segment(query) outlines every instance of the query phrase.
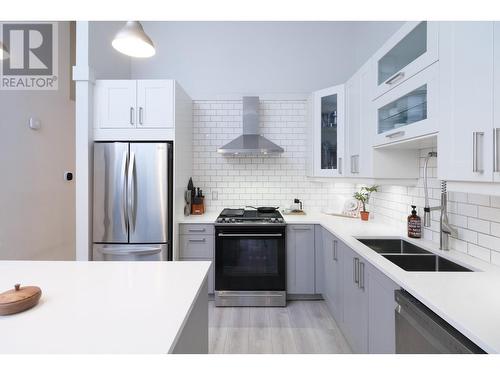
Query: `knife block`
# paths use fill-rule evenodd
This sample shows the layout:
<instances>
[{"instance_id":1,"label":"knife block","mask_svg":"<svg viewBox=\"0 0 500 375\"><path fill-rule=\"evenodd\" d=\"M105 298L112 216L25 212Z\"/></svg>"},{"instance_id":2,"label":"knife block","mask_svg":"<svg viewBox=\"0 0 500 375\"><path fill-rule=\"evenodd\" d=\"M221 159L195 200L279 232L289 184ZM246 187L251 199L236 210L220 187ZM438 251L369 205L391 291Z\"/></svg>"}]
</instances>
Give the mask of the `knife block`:
<instances>
[{"instance_id":1,"label":"knife block","mask_svg":"<svg viewBox=\"0 0 500 375\"><path fill-rule=\"evenodd\" d=\"M205 213L204 201L204 197L195 197L195 198L191 204L191 214L194 215L201 215Z\"/></svg>"}]
</instances>

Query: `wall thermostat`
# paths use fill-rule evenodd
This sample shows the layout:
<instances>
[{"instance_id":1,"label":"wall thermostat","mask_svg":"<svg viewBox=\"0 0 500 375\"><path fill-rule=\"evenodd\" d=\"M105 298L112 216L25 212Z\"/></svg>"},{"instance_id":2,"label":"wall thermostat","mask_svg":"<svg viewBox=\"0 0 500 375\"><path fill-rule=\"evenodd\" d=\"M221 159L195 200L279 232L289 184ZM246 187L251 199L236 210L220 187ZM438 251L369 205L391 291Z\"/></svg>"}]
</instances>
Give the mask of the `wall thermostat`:
<instances>
[{"instance_id":1,"label":"wall thermostat","mask_svg":"<svg viewBox=\"0 0 500 375\"><path fill-rule=\"evenodd\" d=\"M65 172L64 173L64 180L69 181L73 180L73 173L68 171L67 171Z\"/></svg>"}]
</instances>

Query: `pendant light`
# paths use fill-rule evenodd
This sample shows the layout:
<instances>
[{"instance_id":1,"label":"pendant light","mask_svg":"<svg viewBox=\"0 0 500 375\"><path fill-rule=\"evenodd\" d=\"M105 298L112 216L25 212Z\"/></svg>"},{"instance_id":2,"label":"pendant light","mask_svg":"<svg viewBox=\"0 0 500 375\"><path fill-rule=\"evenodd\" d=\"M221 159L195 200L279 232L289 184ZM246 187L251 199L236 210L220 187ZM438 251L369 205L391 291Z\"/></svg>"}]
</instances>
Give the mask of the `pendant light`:
<instances>
[{"instance_id":1,"label":"pendant light","mask_svg":"<svg viewBox=\"0 0 500 375\"><path fill-rule=\"evenodd\" d=\"M124 27L118 32L112 42L112 46L117 50L122 53L129 56L143 58L150 57L155 55L155 48L153 43L149 36L145 33L141 24L139 21L128 21Z\"/></svg>"},{"instance_id":2,"label":"pendant light","mask_svg":"<svg viewBox=\"0 0 500 375\"><path fill-rule=\"evenodd\" d=\"M9 54L4 44L0 41L0 60L3 60L8 58L9 56Z\"/></svg>"}]
</instances>

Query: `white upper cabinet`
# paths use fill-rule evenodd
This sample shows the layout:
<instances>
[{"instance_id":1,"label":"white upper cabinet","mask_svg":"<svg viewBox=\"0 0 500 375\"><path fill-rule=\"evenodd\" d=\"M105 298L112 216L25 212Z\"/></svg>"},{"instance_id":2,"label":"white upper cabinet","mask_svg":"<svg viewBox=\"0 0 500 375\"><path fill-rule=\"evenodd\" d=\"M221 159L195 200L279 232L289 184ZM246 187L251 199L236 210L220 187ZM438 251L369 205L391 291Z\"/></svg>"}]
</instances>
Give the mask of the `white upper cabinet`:
<instances>
[{"instance_id":1,"label":"white upper cabinet","mask_svg":"<svg viewBox=\"0 0 500 375\"><path fill-rule=\"evenodd\" d=\"M349 79L345 86L346 96L345 147L346 164L345 176L356 177L371 177L371 172L372 152L371 148L372 136L371 138L372 128L370 125L368 112L371 105L370 87L371 65L369 61Z\"/></svg>"},{"instance_id":2,"label":"white upper cabinet","mask_svg":"<svg viewBox=\"0 0 500 375\"><path fill-rule=\"evenodd\" d=\"M500 85L496 66L500 66L499 52L494 50L494 26L494 22L441 22L440 29L440 118L441 127L438 143L438 177L445 180L489 182L493 181L493 137L494 93L498 94ZM497 40L495 47L500 46ZM499 102L498 95L494 99ZM494 61L494 51L497 57ZM495 30L498 36L499 31Z\"/></svg>"},{"instance_id":3,"label":"white upper cabinet","mask_svg":"<svg viewBox=\"0 0 500 375\"><path fill-rule=\"evenodd\" d=\"M173 127L174 121L174 106L167 103L174 103L174 81L170 80L139 80L137 83L137 96L138 126L146 128L156 128Z\"/></svg>"},{"instance_id":4,"label":"white upper cabinet","mask_svg":"<svg viewBox=\"0 0 500 375\"><path fill-rule=\"evenodd\" d=\"M438 65L434 64L418 74L405 81L392 90L373 101L374 108L371 113L375 118L372 123L375 125L375 132L373 145L377 146L419 137L438 132L438 102L439 98L438 79Z\"/></svg>"},{"instance_id":5,"label":"white upper cabinet","mask_svg":"<svg viewBox=\"0 0 500 375\"><path fill-rule=\"evenodd\" d=\"M95 122L94 127L100 129L123 129L146 128L172 128L174 124L174 80L97 80L94 93Z\"/></svg>"},{"instance_id":6,"label":"white upper cabinet","mask_svg":"<svg viewBox=\"0 0 500 375\"><path fill-rule=\"evenodd\" d=\"M438 60L438 22L407 22L398 32L394 34L374 56L375 67L373 99L391 90Z\"/></svg>"},{"instance_id":7,"label":"white upper cabinet","mask_svg":"<svg viewBox=\"0 0 500 375\"><path fill-rule=\"evenodd\" d=\"M345 166L344 153L344 119L345 115L344 92L344 85L341 85L314 92L312 96L310 105L311 115L310 134L311 140L310 144L311 150L310 149L309 175L319 177L330 177L343 176Z\"/></svg>"},{"instance_id":8,"label":"white upper cabinet","mask_svg":"<svg viewBox=\"0 0 500 375\"><path fill-rule=\"evenodd\" d=\"M135 126L136 122L136 81L126 80L96 80L94 98L96 111L95 116L96 120L95 127L104 128L131 128Z\"/></svg>"}]
</instances>

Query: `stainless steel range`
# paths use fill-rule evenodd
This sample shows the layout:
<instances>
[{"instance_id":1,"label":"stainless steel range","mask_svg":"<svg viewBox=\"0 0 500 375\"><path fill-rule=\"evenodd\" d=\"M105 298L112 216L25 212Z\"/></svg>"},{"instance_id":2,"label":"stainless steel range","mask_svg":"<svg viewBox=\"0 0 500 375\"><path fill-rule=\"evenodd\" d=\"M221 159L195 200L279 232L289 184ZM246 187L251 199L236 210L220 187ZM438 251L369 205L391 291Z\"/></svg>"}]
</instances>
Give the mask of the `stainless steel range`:
<instances>
[{"instance_id":1,"label":"stainless steel range","mask_svg":"<svg viewBox=\"0 0 500 375\"><path fill-rule=\"evenodd\" d=\"M216 220L215 228L216 234L215 261L215 306L286 306L286 254L285 243L286 224L281 214L276 209L268 207L261 207L257 210L231 209L224 209Z\"/></svg>"}]
</instances>

